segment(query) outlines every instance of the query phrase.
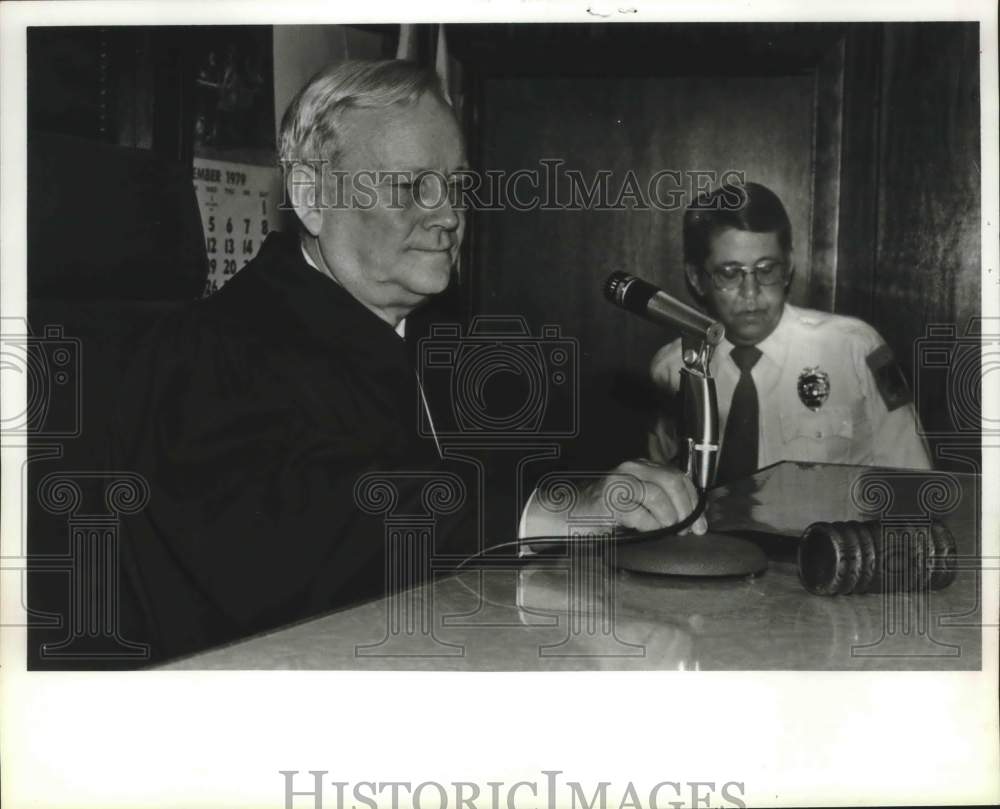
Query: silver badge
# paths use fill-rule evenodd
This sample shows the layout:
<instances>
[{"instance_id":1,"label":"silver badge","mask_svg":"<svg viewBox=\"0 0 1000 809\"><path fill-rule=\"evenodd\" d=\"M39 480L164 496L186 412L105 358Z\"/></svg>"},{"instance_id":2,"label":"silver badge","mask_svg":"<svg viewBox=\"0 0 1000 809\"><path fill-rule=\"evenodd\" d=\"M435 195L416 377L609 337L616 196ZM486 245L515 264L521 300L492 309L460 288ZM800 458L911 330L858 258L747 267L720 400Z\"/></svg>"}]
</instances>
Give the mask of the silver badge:
<instances>
[{"instance_id":1,"label":"silver badge","mask_svg":"<svg viewBox=\"0 0 1000 809\"><path fill-rule=\"evenodd\" d=\"M816 367L804 369L799 376L797 386L798 395L802 403L812 411L818 410L829 397L830 389L830 383L828 374Z\"/></svg>"}]
</instances>

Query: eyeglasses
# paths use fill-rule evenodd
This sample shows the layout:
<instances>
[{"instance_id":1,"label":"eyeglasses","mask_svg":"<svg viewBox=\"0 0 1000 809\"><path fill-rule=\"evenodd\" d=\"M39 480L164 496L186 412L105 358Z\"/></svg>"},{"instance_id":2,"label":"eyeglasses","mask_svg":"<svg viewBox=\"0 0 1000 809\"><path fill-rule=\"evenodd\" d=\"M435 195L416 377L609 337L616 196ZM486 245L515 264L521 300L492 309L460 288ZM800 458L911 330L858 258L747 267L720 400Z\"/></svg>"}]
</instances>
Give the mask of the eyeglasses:
<instances>
[{"instance_id":1,"label":"eyeglasses","mask_svg":"<svg viewBox=\"0 0 1000 809\"><path fill-rule=\"evenodd\" d=\"M743 265L729 264L713 268L708 273L715 287L722 291L732 291L740 286L745 275L752 275L758 284L762 286L768 286L784 283L788 280L789 267L785 262L766 260L758 263L751 268Z\"/></svg>"}]
</instances>

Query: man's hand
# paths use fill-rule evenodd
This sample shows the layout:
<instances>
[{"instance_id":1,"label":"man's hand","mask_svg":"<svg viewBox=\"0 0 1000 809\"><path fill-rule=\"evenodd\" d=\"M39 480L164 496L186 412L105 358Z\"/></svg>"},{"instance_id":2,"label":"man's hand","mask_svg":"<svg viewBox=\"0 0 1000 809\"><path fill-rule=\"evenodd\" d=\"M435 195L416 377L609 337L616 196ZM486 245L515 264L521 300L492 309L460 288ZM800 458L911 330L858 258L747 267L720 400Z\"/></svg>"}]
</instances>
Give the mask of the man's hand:
<instances>
[{"instance_id":1,"label":"man's hand","mask_svg":"<svg viewBox=\"0 0 1000 809\"><path fill-rule=\"evenodd\" d=\"M675 424L662 415L657 418L652 431L648 433L647 444L647 455L655 463L665 465L671 463L676 458L678 451L678 442Z\"/></svg>"},{"instance_id":2,"label":"man's hand","mask_svg":"<svg viewBox=\"0 0 1000 809\"><path fill-rule=\"evenodd\" d=\"M688 477L675 468L654 463L646 458L623 462L605 475L588 476L577 484L572 473L559 477L548 490L544 484L532 496L525 511L521 536L565 536L574 520L604 520L641 531L652 530L674 525L692 513L698 501L697 491ZM706 519L702 516L684 533L704 534L707 529Z\"/></svg>"},{"instance_id":3,"label":"man's hand","mask_svg":"<svg viewBox=\"0 0 1000 809\"><path fill-rule=\"evenodd\" d=\"M602 479L592 483L583 489L578 513L583 516L611 516L617 524L641 531L648 531L673 525L687 517L694 509L698 500L697 491L689 478L677 469L654 463L646 458L623 462ZM702 516L688 529L697 534L704 534L707 529L706 519Z\"/></svg>"}]
</instances>

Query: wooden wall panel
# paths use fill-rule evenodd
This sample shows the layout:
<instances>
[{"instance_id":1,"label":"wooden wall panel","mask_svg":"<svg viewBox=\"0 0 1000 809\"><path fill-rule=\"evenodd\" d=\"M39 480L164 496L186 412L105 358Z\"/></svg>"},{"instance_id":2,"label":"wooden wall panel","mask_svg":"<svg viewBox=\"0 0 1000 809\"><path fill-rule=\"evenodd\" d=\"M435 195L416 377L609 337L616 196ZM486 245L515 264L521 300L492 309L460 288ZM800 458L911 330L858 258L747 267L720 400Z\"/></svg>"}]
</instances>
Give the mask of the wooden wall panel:
<instances>
[{"instance_id":1,"label":"wooden wall panel","mask_svg":"<svg viewBox=\"0 0 1000 809\"><path fill-rule=\"evenodd\" d=\"M852 29L845 42L845 54L839 194L839 216L836 287L834 302L835 311L856 316L870 322L872 318L872 295L875 273L878 213L877 209L879 124L880 120L880 71L882 26L859 26Z\"/></svg>"},{"instance_id":2,"label":"wooden wall panel","mask_svg":"<svg viewBox=\"0 0 1000 809\"><path fill-rule=\"evenodd\" d=\"M963 337L971 320L981 313L980 133L978 25L956 24L885 26L882 60L880 153L878 194L877 249L872 298L872 320L912 374L923 376L915 381L920 393L921 414L927 427L936 432L954 428L947 406L957 400L957 392L939 383L940 371L920 368L918 339L933 325L953 326L957 337Z\"/></svg>"},{"instance_id":3,"label":"wooden wall panel","mask_svg":"<svg viewBox=\"0 0 1000 809\"><path fill-rule=\"evenodd\" d=\"M978 52L978 30L975 24L886 26L883 60L883 88L877 262L875 274L874 318L885 324L886 331L908 343L922 331L922 323L966 322L980 311L980 214ZM906 311L911 317L897 316Z\"/></svg>"}]
</instances>

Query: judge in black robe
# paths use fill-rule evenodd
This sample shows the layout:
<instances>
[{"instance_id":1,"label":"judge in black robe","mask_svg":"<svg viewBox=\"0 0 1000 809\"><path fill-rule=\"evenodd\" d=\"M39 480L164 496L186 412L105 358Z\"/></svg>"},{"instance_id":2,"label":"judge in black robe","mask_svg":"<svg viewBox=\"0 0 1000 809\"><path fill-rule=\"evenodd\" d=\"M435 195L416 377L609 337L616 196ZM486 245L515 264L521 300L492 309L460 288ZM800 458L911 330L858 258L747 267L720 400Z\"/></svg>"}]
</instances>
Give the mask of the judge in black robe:
<instances>
[{"instance_id":1,"label":"judge in black robe","mask_svg":"<svg viewBox=\"0 0 1000 809\"><path fill-rule=\"evenodd\" d=\"M298 236L272 233L254 259L218 292L157 327L139 356L129 387L143 394L122 412L116 431L114 467L143 473L151 487L150 503L124 525L123 636L151 644L155 660L189 652L382 593L385 579L384 518L360 510L354 486L366 472L392 472L399 513L419 513L422 487L434 476L447 482L452 494L468 502L454 514L436 515L436 553L459 555L476 551L474 481L462 480L463 467L445 468L432 437L418 434L420 401L417 378L401 335L335 283L305 262ZM399 471L425 473L408 483Z\"/></svg>"}]
</instances>

